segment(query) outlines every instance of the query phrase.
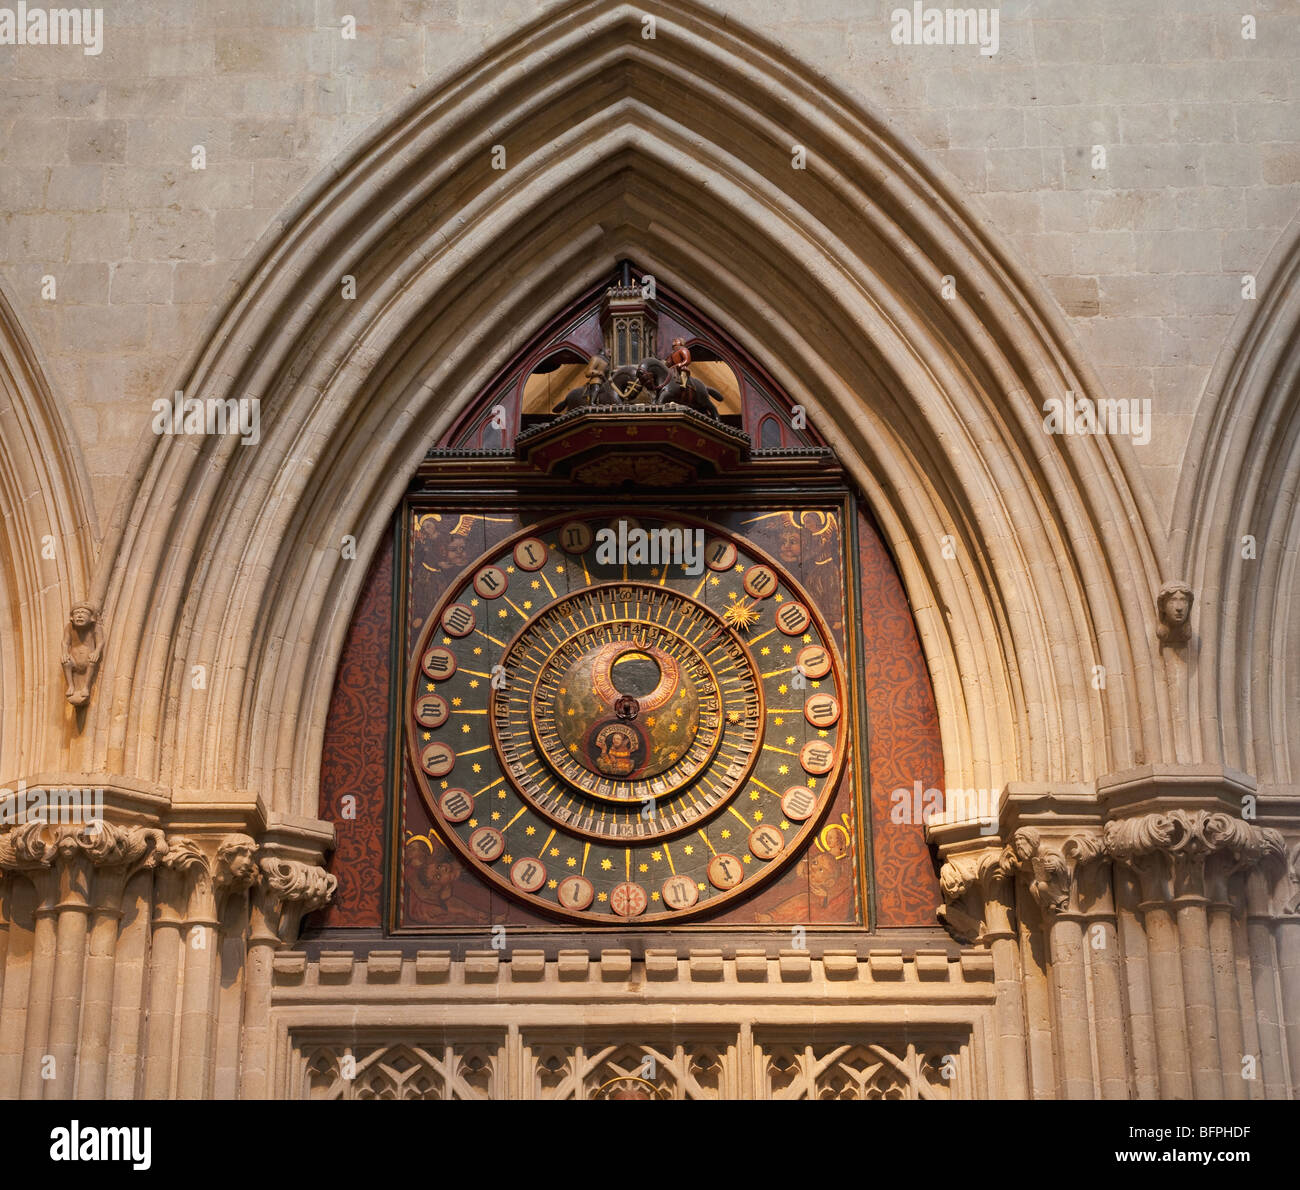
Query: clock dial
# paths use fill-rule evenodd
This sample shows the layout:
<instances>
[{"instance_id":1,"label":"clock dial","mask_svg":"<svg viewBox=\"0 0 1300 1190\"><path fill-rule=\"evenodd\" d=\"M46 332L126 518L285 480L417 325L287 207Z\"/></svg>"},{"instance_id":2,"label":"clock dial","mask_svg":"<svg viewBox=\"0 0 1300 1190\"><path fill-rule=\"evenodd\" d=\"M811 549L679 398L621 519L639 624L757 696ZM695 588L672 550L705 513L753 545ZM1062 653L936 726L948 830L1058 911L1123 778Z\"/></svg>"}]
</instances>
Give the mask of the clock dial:
<instances>
[{"instance_id":1,"label":"clock dial","mask_svg":"<svg viewBox=\"0 0 1300 1190\"><path fill-rule=\"evenodd\" d=\"M692 829L698 820L731 797L752 767L759 747L763 715L761 683L747 650L710 608L674 591L648 584L599 584L558 601L530 622L504 654L505 685L491 693L491 721L496 745L512 783L532 805L566 829L590 838L647 840Z\"/></svg>"},{"instance_id":2,"label":"clock dial","mask_svg":"<svg viewBox=\"0 0 1300 1190\"><path fill-rule=\"evenodd\" d=\"M466 568L427 616L411 661L406 722L412 770L440 835L501 891L565 919L610 925L678 920L709 912L760 887L800 853L830 801L846 758L848 705L837 651L811 599L782 567L736 534L687 518L626 517L607 512L532 524Z\"/></svg>"}]
</instances>

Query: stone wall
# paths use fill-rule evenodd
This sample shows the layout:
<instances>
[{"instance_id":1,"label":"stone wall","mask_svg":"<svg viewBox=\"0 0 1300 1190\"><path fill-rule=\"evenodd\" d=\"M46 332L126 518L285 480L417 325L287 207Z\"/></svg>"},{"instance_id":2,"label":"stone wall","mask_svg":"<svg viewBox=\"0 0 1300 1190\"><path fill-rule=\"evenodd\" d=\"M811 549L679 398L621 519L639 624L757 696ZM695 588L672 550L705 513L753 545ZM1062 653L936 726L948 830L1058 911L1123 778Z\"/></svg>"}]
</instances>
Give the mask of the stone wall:
<instances>
[{"instance_id":1,"label":"stone wall","mask_svg":"<svg viewBox=\"0 0 1300 1190\"><path fill-rule=\"evenodd\" d=\"M997 54L971 47L892 45L892 2L738 0L713 6L720 15L786 47L814 76L844 91L918 148L1004 240L1017 263L1046 284L1112 396L1152 399L1155 422L1150 443L1138 450L1141 475L1161 504L1171 501L1193 414L1234 319L1243 313L1242 275L1255 275L1262 290L1274 279L1278 246L1300 207L1300 26L1287 3L1255 7L1256 39L1243 40L1241 5L1093 1L1080 5L1001 4ZM303 187L397 105L456 73L488 44L556 5L494 0L234 1L217 6L142 2L106 5L103 53L89 58L76 47L0 47L0 210L0 272L72 412L92 477L97 515L104 522L124 495L124 468L148 431L150 402L166 393L242 262ZM42 301L41 277L56 277L57 300ZM356 40L342 38L342 17L357 16ZM206 150L206 169L191 168L196 144ZM1106 150L1106 168L1093 168L1094 145Z\"/></svg>"}]
</instances>

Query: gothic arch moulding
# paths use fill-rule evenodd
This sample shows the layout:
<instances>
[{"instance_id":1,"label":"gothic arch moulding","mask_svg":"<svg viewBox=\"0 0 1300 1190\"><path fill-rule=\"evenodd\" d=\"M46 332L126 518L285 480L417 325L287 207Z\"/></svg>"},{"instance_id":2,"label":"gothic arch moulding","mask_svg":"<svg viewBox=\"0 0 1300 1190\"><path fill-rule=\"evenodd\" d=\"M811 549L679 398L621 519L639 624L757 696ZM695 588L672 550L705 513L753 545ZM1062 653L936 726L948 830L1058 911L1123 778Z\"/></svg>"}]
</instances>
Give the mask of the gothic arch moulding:
<instances>
[{"instance_id":1,"label":"gothic arch moulding","mask_svg":"<svg viewBox=\"0 0 1300 1190\"><path fill-rule=\"evenodd\" d=\"M88 597L96 536L88 478L75 433L50 383L32 339L21 325L6 289L0 284L0 615L5 623L0 635L0 705L6 709L0 724L0 782L28 778L51 768L65 766L65 751L77 737L73 711L66 703L59 663L62 637L71 604Z\"/></svg>"},{"instance_id":2,"label":"gothic arch moulding","mask_svg":"<svg viewBox=\"0 0 1300 1190\"><path fill-rule=\"evenodd\" d=\"M121 510L106 588L115 626L107 667L110 694L93 709L98 756L187 799L257 792L277 814L314 815L324 719L342 640L371 556L411 470L466 403L570 294L604 276L618 257L634 257L754 349L780 384L802 401L867 495L905 578L934 679L950 786L997 788L1008 780L1073 781L1159 758L1170 749L1166 710L1154 667L1149 593L1157 586L1151 510L1134 495L1108 441L1043 436L1041 405L1048 395L1096 390L1049 308L906 144L778 49L685 0L636 8L609 0L580 0L520 30L445 83L422 92L304 195L263 240L231 303L216 315L174 386L207 397L261 397L262 444L158 438L141 451L135 506ZM959 276L963 301L940 300L943 275ZM657 16L656 39L641 38L643 10ZM356 276L357 300L340 299L342 275ZM360 542L355 562L339 556L345 534ZM187 678L197 663L211 676L200 691ZM792 169L793 145L805 147L807 169ZM1107 667L1105 689L1092 689L1093 666ZM504 146L507 169L492 168L494 145Z\"/></svg>"},{"instance_id":3,"label":"gothic arch moulding","mask_svg":"<svg viewBox=\"0 0 1300 1190\"><path fill-rule=\"evenodd\" d=\"M1257 777L1262 786L1295 784L1300 768L1300 734L1287 710L1300 703L1296 658L1300 656L1300 605L1297 564L1300 551L1300 218L1284 234L1259 283L1260 300L1244 308L1202 394L1184 461L1174 513L1172 543L1181 574L1189 580L1200 607L1196 625L1200 652L1217 662L1192 671L1188 719L1200 729L1191 738L1192 760L1225 764Z\"/></svg>"}]
</instances>

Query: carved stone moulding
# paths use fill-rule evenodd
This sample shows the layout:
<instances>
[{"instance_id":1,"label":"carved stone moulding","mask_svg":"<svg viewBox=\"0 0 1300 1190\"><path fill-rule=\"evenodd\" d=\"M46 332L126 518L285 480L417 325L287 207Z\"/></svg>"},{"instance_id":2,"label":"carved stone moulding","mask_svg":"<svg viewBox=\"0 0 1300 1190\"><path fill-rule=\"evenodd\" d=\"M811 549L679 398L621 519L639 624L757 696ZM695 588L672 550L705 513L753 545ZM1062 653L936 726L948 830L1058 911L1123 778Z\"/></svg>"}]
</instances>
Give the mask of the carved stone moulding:
<instances>
[{"instance_id":1,"label":"carved stone moulding","mask_svg":"<svg viewBox=\"0 0 1300 1190\"><path fill-rule=\"evenodd\" d=\"M1246 817L1255 810L1258 788L1253 776L1219 765L1185 765L1149 765L1100 777L1096 784L1096 800L1105 818L1119 818L1148 813L1161 813L1180 808L1219 811Z\"/></svg>"},{"instance_id":2,"label":"carved stone moulding","mask_svg":"<svg viewBox=\"0 0 1300 1190\"><path fill-rule=\"evenodd\" d=\"M748 437L740 431L688 409L674 406L634 406L622 407L589 407L565 413L549 422L526 429L517 437L516 450L519 461L546 474L594 487L611 488L627 484L658 487L677 487L701 478L732 473L748 461L751 447Z\"/></svg>"}]
</instances>

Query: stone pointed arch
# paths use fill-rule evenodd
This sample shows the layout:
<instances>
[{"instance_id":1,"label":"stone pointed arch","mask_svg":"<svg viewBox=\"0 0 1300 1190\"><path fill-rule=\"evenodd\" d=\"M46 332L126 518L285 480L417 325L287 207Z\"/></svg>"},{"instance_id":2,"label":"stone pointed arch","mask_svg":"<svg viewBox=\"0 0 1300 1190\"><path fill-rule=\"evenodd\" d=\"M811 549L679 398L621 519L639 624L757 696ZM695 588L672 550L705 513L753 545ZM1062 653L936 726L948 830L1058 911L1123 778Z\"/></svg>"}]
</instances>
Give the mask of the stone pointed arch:
<instances>
[{"instance_id":1,"label":"stone pointed arch","mask_svg":"<svg viewBox=\"0 0 1300 1190\"><path fill-rule=\"evenodd\" d=\"M277 813L311 816L332 673L366 562L415 463L455 415L570 293L606 274L618 256L635 257L752 348L812 415L866 492L904 573L934 677L950 785L999 788L1006 780L1075 781L1164 756L1172 745L1150 645L1156 517L1130 488L1112 443L1044 436L1040 408L1045 397L1097 389L1047 302L905 143L774 47L686 0L655 3L656 39L642 39L642 10L613 0L578 0L502 42L452 80L417 96L286 213L184 370L181 387L197 395L262 399L262 445L160 438L142 465L134 507L124 512L105 588L119 629L111 647L112 695L97 708L97 750L109 762L187 798L256 792ZM940 299L940 277L958 277L961 301ZM345 533L362 543L356 562L339 558ZM357 277L357 301L340 300L342 275ZM192 689L192 666L207 666L207 688ZM505 146L507 169L492 169L492 146ZM808 168L792 169L792 146L804 146ZM1108 671L1104 690L1089 682L1096 665Z\"/></svg>"},{"instance_id":2,"label":"stone pointed arch","mask_svg":"<svg viewBox=\"0 0 1300 1190\"><path fill-rule=\"evenodd\" d=\"M5 285L0 284L0 621L0 704L6 708L0 728L0 780L9 781L63 766L78 744L73 709L65 702L60 662L63 633L71 604L88 597L97 536L88 479L77 436L51 384L34 343L21 324Z\"/></svg>"},{"instance_id":3,"label":"stone pointed arch","mask_svg":"<svg viewBox=\"0 0 1300 1190\"><path fill-rule=\"evenodd\" d=\"M1196 595L1198 652L1217 663L1193 668L1189 688L1190 760L1229 766L1255 776L1262 785L1293 785L1300 777L1300 727L1293 712L1300 700L1300 505L1300 220L1298 216L1283 234L1259 281L1260 301L1244 308L1219 356L1200 401L1185 456L1173 515L1172 554Z\"/></svg>"}]
</instances>

